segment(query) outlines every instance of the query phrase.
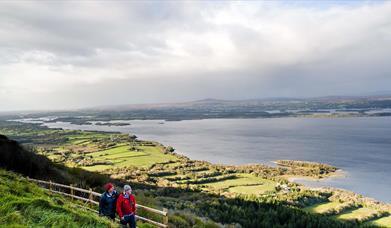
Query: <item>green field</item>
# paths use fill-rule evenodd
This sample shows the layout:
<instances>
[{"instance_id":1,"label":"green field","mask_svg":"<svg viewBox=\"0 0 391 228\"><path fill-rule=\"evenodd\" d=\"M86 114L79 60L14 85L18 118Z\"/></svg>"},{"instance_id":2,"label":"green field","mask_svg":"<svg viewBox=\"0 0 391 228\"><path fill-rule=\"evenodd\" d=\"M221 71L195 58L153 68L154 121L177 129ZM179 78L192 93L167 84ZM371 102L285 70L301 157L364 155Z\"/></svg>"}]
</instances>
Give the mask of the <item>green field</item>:
<instances>
[{"instance_id":1,"label":"green field","mask_svg":"<svg viewBox=\"0 0 391 228\"><path fill-rule=\"evenodd\" d=\"M364 222L365 224L370 225L385 227L391 227L391 216L381 213L379 209L375 209L370 207L364 207L359 208L349 209L348 210L335 215L329 216L335 219L341 220L356 221ZM309 207L304 208L305 211L312 213L317 213L322 214L334 209L340 208L344 206L344 203L332 201L327 203L316 204Z\"/></svg>"},{"instance_id":2,"label":"green field","mask_svg":"<svg viewBox=\"0 0 391 228\"><path fill-rule=\"evenodd\" d=\"M275 190L276 182L258 177L250 174L238 174L237 177L238 178L219 181L206 184L206 186L210 187L217 190L226 190L229 192L244 194L253 194L257 195L262 194L266 192L270 192Z\"/></svg>"},{"instance_id":3,"label":"green field","mask_svg":"<svg viewBox=\"0 0 391 228\"><path fill-rule=\"evenodd\" d=\"M305 210L312 213L317 213L321 214L326 212L343 204L339 202L335 202L331 201L332 202L328 202L320 204L316 204L311 206L304 209Z\"/></svg>"},{"instance_id":4,"label":"green field","mask_svg":"<svg viewBox=\"0 0 391 228\"><path fill-rule=\"evenodd\" d=\"M373 225L383 227L391 227L391 215L387 216L386 216L382 218L381 218L368 222L369 225Z\"/></svg>"},{"instance_id":5,"label":"green field","mask_svg":"<svg viewBox=\"0 0 391 228\"><path fill-rule=\"evenodd\" d=\"M98 171L103 170L109 168L113 168L130 166L143 167L148 167L156 163L159 163L178 160L175 156L171 154L164 154L161 148L157 147L145 146L141 146L137 147L140 151L129 151L129 145L123 145L114 148L97 152L92 153L88 154L99 160L104 161L109 161L113 163L113 165L99 165L87 167L81 167L91 171Z\"/></svg>"},{"instance_id":6,"label":"green field","mask_svg":"<svg viewBox=\"0 0 391 228\"><path fill-rule=\"evenodd\" d=\"M275 184L271 183L264 183L260 185L248 186L238 186L229 188L228 191L230 192L244 194L258 195L267 193L268 192L273 192L275 189Z\"/></svg>"},{"instance_id":7,"label":"green field","mask_svg":"<svg viewBox=\"0 0 391 228\"><path fill-rule=\"evenodd\" d=\"M349 211L336 216L337 219L348 220L354 220L365 221L367 217L377 213L377 210L371 208L363 207L364 208L360 208Z\"/></svg>"}]
</instances>

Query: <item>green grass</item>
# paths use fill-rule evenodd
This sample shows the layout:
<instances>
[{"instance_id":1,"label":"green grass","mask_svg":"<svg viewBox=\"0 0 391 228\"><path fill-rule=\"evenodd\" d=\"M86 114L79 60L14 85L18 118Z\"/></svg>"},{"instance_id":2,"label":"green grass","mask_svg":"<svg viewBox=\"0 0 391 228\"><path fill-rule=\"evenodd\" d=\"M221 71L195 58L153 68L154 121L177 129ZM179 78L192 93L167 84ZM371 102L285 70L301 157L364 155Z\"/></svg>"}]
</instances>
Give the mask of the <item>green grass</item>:
<instances>
[{"instance_id":1,"label":"green grass","mask_svg":"<svg viewBox=\"0 0 391 228\"><path fill-rule=\"evenodd\" d=\"M28 182L23 178L12 173L0 169L0 227L117 227L117 225L104 218L100 218L97 214L80 209L61 196L47 192L34 184Z\"/></svg>"},{"instance_id":2,"label":"green grass","mask_svg":"<svg viewBox=\"0 0 391 228\"><path fill-rule=\"evenodd\" d=\"M216 189L224 189L230 192L238 193L243 194L256 194L254 195L262 194L266 192L274 191L275 189L276 182L258 177L250 174L237 174L237 178L214 182L206 184L206 186Z\"/></svg>"},{"instance_id":3,"label":"green grass","mask_svg":"<svg viewBox=\"0 0 391 228\"><path fill-rule=\"evenodd\" d=\"M79 140L95 138L98 139L104 138L108 138L109 136L108 134L95 132L83 131L73 131L65 130L63 131L68 131L69 133L73 133L75 134L71 134L67 135L67 138L71 141L75 141Z\"/></svg>"},{"instance_id":4,"label":"green grass","mask_svg":"<svg viewBox=\"0 0 391 228\"><path fill-rule=\"evenodd\" d=\"M339 220L348 220L352 221L356 220L362 222L366 222L367 225L372 225L386 227L391 227L391 216L381 217L385 215L373 208L364 206L364 207L352 209L352 208L348 209L344 212L342 212L336 215L332 215L331 217ZM336 202L332 202L328 202L314 205L309 207L304 208L305 211L312 213L327 214L327 212L337 208L342 207L347 204Z\"/></svg>"},{"instance_id":5,"label":"green grass","mask_svg":"<svg viewBox=\"0 0 391 228\"><path fill-rule=\"evenodd\" d=\"M367 217L372 216L370 215L374 214L378 212L376 210L371 208L363 207L364 208L360 208L343 213L336 216L335 217L335 218L345 220L354 220L365 221Z\"/></svg>"},{"instance_id":6,"label":"green grass","mask_svg":"<svg viewBox=\"0 0 391 228\"><path fill-rule=\"evenodd\" d=\"M72 141L72 144L77 145L82 145L89 144L89 140L87 139L82 139L78 140Z\"/></svg>"},{"instance_id":7,"label":"green grass","mask_svg":"<svg viewBox=\"0 0 391 228\"><path fill-rule=\"evenodd\" d=\"M321 214L326 212L341 205L342 205L342 203L331 201L333 202L328 202L320 204L316 204L309 207L307 207L303 210L313 213L317 213Z\"/></svg>"},{"instance_id":8,"label":"green grass","mask_svg":"<svg viewBox=\"0 0 391 228\"><path fill-rule=\"evenodd\" d=\"M260 184L262 185L246 186L241 186L233 187L229 188L229 192L231 192L243 194L258 195L263 194L267 192L271 192L275 190L275 186L274 182L273 184L265 182L266 183Z\"/></svg>"},{"instance_id":9,"label":"green grass","mask_svg":"<svg viewBox=\"0 0 391 228\"><path fill-rule=\"evenodd\" d=\"M106 156L104 157L110 156L113 158L117 158L124 154L125 153L129 152L129 146L124 144L117 144L115 148L113 148L96 152L88 154L95 158L100 157L103 155ZM107 154L109 155L106 155Z\"/></svg>"},{"instance_id":10,"label":"green grass","mask_svg":"<svg viewBox=\"0 0 391 228\"><path fill-rule=\"evenodd\" d=\"M367 224L372 225L383 227L391 227L391 215L381 218L371 221Z\"/></svg>"},{"instance_id":11,"label":"green grass","mask_svg":"<svg viewBox=\"0 0 391 228\"><path fill-rule=\"evenodd\" d=\"M90 171L100 171L109 168L114 168L130 166L143 167L148 167L156 163L160 163L165 162L172 160L177 160L176 156L169 154L164 154L160 147L146 146L140 146L136 147L141 151L129 151L130 145L120 145L116 147L111 149L110 149L92 153L88 154L99 160L112 162L115 165L99 165L87 167L81 167Z\"/></svg>"}]
</instances>

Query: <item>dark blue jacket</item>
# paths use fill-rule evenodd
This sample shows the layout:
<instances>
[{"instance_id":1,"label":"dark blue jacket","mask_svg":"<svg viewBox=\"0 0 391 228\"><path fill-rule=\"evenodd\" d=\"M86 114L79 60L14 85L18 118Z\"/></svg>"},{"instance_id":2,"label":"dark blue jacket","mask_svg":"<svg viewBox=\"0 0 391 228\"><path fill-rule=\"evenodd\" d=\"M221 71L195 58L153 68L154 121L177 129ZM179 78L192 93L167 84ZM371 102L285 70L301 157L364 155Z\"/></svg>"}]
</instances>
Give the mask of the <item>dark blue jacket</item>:
<instances>
[{"instance_id":1,"label":"dark blue jacket","mask_svg":"<svg viewBox=\"0 0 391 228\"><path fill-rule=\"evenodd\" d=\"M116 202L118 195L116 191L114 191L111 196L110 196L108 192L104 192L101 196L100 202L99 205L99 214L104 216L108 216L112 218L116 217L115 216L116 206Z\"/></svg>"}]
</instances>

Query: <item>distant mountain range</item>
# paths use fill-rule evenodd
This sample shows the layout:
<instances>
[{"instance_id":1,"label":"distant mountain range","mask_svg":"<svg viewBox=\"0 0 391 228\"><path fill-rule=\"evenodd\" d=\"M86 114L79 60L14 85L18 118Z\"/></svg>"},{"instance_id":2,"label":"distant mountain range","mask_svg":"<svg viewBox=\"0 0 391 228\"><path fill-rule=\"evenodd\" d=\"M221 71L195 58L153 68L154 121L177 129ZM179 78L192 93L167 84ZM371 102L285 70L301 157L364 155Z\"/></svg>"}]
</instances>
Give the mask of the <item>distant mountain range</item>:
<instances>
[{"instance_id":1,"label":"distant mountain range","mask_svg":"<svg viewBox=\"0 0 391 228\"><path fill-rule=\"evenodd\" d=\"M329 106L332 104L338 105L338 108L341 108L340 104L348 106L362 104L362 107L356 107L359 108L375 108L370 106L369 103L383 101L387 103L391 100L391 95L377 95L375 96L330 96L310 98L271 98L257 99L235 100L226 100L209 98L195 101L174 103L164 103L142 104L112 105L80 109L80 111L106 111L110 110L121 111L148 109L186 108L219 107L239 106L237 107L250 106L267 107L275 109L289 109L293 106L301 106L298 108L306 108L305 106L310 104L320 106L325 105ZM378 108L384 108L382 105ZM367 106L363 105L366 102ZM307 108L313 108L312 106Z\"/></svg>"},{"instance_id":2,"label":"distant mountain range","mask_svg":"<svg viewBox=\"0 0 391 228\"><path fill-rule=\"evenodd\" d=\"M128 120L137 119L150 119L169 120L173 121L180 120L221 118L261 118L284 117L293 117L313 115L344 116L391 116L391 95L380 95L376 96L333 96L310 98L272 98L240 100L220 100L211 98L189 102L169 103L116 105L103 106L74 110L30 112L16 112L8 115L2 114L0 119L35 118L53 116L58 117L51 120L52 122L59 121L81 124L89 124L93 121Z\"/></svg>"}]
</instances>

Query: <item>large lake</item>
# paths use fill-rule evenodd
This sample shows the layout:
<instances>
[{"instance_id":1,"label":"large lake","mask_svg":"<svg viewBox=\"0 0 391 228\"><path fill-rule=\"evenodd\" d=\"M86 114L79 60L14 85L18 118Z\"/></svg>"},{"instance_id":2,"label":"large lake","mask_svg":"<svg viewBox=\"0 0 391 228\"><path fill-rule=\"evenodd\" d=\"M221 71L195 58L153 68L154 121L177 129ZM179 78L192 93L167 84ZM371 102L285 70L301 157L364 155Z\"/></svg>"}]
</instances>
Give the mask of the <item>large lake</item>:
<instances>
[{"instance_id":1,"label":"large lake","mask_svg":"<svg viewBox=\"0 0 391 228\"><path fill-rule=\"evenodd\" d=\"M170 122L151 120L120 121L132 124L125 126L74 125L67 123L50 123L44 124L50 127L58 127L69 129L116 131L135 134L142 139L158 141L164 144L173 146L178 152L193 159L206 160L214 163L231 164L259 163L270 164L272 160L282 159L306 160L327 163L341 168L344 172L345 177L331 178L320 181L313 181L297 180L310 186L331 186L346 189L387 202L391 202L391 117L363 117L359 118L286 118L260 119L213 119Z\"/></svg>"}]
</instances>

